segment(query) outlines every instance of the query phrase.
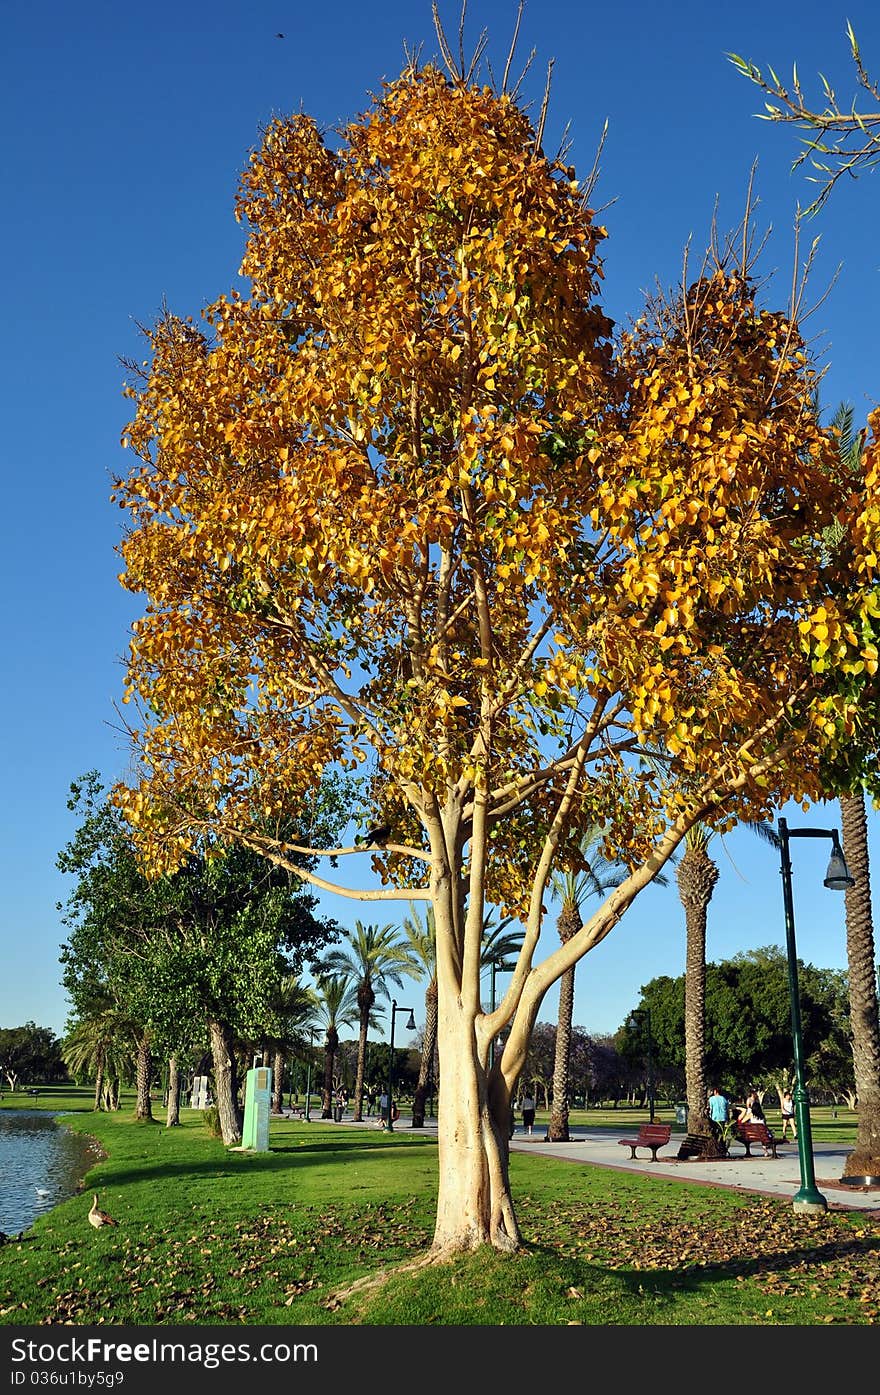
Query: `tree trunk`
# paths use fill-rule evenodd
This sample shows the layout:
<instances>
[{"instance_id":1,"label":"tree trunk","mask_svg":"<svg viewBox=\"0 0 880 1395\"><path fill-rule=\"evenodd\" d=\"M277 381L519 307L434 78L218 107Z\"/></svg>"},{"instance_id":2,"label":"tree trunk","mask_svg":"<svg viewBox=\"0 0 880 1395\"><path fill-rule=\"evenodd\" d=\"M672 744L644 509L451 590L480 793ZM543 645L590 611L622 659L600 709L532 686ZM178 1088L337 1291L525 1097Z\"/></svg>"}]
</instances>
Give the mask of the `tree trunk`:
<instances>
[{"instance_id":1,"label":"tree trunk","mask_svg":"<svg viewBox=\"0 0 880 1395\"><path fill-rule=\"evenodd\" d=\"M95 1089L93 1111L101 1111L102 1107L104 1087L104 1072L103 1065L99 1063L97 1067L95 1085Z\"/></svg>"},{"instance_id":2,"label":"tree trunk","mask_svg":"<svg viewBox=\"0 0 880 1395\"><path fill-rule=\"evenodd\" d=\"M356 1073L353 1108L353 1121L362 1121L365 1068L366 1061L369 1008L365 1014L361 1006L360 1014L359 1033L357 1050Z\"/></svg>"},{"instance_id":3,"label":"tree trunk","mask_svg":"<svg viewBox=\"0 0 880 1395\"><path fill-rule=\"evenodd\" d=\"M864 794L840 798L843 853L856 884L845 892L845 908L852 1048L857 1099L857 1130L855 1148L845 1161L844 1176L880 1178L880 1034L869 865L867 822Z\"/></svg>"},{"instance_id":4,"label":"tree trunk","mask_svg":"<svg viewBox=\"0 0 880 1395\"><path fill-rule=\"evenodd\" d=\"M153 1117L150 1094L150 1084L152 1072L152 1059L149 1038L145 1033L138 1041L136 1071L136 1096L135 1117L136 1121L153 1122Z\"/></svg>"},{"instance_id":5,"label":"tree trunk","mask_svg":"<svg viewBox=\"0 0 880 1395\"><path fill-rule=\"evenodd\" d=\"M522 1242L509 1185L509 1128L511 1093L497 1062L488 1080L470 1044L474 1040L473 1015L465 1016L463 1005L440 991L449 1007L438 1007L438 1038L441 1063L438 1114L438 1201L432 1252L437 1258L477 1249L486 1243L503 1252L513 1252Z\"/></svg>"},{"instance_id":6,"label":"tree trunk","mask_svg":"<svg viewBox=\"0 0 880 1395\"><path fill-rule=\"evenodd\" d=\"M285 1063L285 1053L279 1046L273 1051L272 1079L273 1083L271 1112L276 1115L281 1115L283 1111L283 1078Z\"/></svg>"},{"instance_id":7,"label":"tree trunk","mask_svg":"<svg viewBox=\"0 0 880 1395\"><path fill-rule=\"evenodd\" d=\"M224 1145L229 1147L241 1143L242 1131L242 1119L237 1098L237 1074L231 1032L226 1025L215 1020L210 1020L209 1024L215 1091L215 1101Z\"/></svg>"},{"instance_id":8,"label":"tree trunk","mask_svg":"<svg viewBox=\"0 0 880 1395\"><path fill-rule=\"evenodd\" d=\"M552 1106L548 1127L548 1137L550 1141L570 1142L569 1125L569 1068L575 980L575 970L573 966L562 975L560 983L557 1029L555 1047Z\"/></svg>"},{"instance_id":9,"label":"tree trunk","mask_svg":"<svg viewBox=\"0 0 880 1395\"><path fill-rule=\"evenodd\" d=\"M687 846L676 874L680 897L685 911L686 927L685 1010L685 1068L688 1111L687 1134L679 1149L679 1158L699 1156L708 1158L722 1155L724 1151L717 1133L708 1116L708 1093L705 1068L706 925L708 906L719 876L718 869L703 846Z\"/></svg>"},{"instance_id":10,"label":"tree trunk","mask_svg":"<svg viewBox=\"0 0 880 1395\"><path fill-rule=\"evenodd\" d=\"M335 1056L339 1040L337 1030L333 1027L328 1027L326 1037L324 1049L324 1075L322 1091L322 1118L330 1120L333 1116L333 1075Z\"/></svg>"},{"instance_id":11,"label":"tree trunk","mask_svg":"<svg viewBox=\"0 0 880 1395\"><path fill-rule=\"evenodd\" d=\"M180 1077L177 1053L171 1055L168 1061L167 1092L167 1103L166 1128L180 1126Z\"/></svg>"},{"instance_id":12,"label":"tree trunk","mask_svg":"<svg viewBox=\"0 0 880 1395\"><path fill-rule=\"evenodd\" d=\"M425 1008L426 1018L422 1044L422 1052L418 1080L413 1099L411 1123L413 1127L424 1127L426 1102L433 1084L433 1064L437 1041L437 989L436 978L432 978L425 995Z\"/></svg>"}]
</instances>

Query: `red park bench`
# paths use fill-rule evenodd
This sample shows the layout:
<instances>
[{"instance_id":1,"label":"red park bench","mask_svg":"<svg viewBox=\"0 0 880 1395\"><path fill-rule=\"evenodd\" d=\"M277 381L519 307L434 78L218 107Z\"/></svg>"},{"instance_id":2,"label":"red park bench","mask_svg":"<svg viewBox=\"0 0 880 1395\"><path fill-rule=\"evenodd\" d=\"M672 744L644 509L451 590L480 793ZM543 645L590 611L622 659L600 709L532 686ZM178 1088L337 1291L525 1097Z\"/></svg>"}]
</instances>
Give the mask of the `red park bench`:
<instances>
[{"instance_id":1,"label":"red park bench","mask_svg":"<svg viewBox=\"0 0 880 1395\"><path fill-rule=\"evenodd\" d=\"M765 1123L755 1122L743 1122L736 1125L731 1141L739 1141L744 1145L746 1157L752 1157L751 1145L761 1143L765 1149L771 1149L773 1158L777 1158L777 1141Z\"/></svg>"},{"instance_id":2,"label":"red park bench","mask_svg":"<svg viewBox=\"0 0 880 1395\"><path fill-rule=\"evenodd\" d=\"M671 1124L649 1124L640 1125L637 1138L631 1139L619 1139L618 1144L631 1148L631 1159L636 1159L636 1149L640 1147L650 1149L652 1154L652 1161L657 1162L657 1152L659 1148L669 1143L671 1132Z\"/></svg>"}]
</instances>

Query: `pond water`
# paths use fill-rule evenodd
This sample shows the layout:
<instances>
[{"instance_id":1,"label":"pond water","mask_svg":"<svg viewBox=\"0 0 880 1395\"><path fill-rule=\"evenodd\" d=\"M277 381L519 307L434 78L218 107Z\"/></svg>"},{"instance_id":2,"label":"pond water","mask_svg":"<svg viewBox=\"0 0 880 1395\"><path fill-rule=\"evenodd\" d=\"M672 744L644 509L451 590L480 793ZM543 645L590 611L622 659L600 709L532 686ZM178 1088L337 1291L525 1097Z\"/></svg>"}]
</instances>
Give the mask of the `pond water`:
<instances>
[{"instance_id":1,"label":"pond water","mask_svg":"<svg viewBox=\"0 0 880 1395\"><path fill-rule=\"evenodd\" d=\"M1 1109L0 1114L0 1230L8 1234L15 1234L28 1228L38 1216L77 1193L80 1181L101 1155L97 1145L90 1137L64 1127L63 1116L46 1111L19 1109Z\"/></svg>"}]
</instances>

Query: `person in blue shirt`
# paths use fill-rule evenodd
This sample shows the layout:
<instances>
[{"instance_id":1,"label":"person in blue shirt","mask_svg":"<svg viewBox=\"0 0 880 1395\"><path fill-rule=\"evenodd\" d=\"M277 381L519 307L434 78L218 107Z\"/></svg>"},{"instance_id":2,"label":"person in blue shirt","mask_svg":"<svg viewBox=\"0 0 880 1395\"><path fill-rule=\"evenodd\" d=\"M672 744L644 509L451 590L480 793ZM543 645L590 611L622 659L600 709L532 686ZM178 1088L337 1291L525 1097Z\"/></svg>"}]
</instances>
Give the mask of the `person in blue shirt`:
<instances>
[{"instance_id":1,"label":"person in blue shirt","mask_svg":"<svg viewBox=\"0 0 880 1395\"><path fill-rule=\"evenodd\" d=\"M717 1087L712 1088L709 1098L709 1118L721 1127L728 1121L730 1108L728 1099L721 1093Z\"/></svg>"}]
</instances>

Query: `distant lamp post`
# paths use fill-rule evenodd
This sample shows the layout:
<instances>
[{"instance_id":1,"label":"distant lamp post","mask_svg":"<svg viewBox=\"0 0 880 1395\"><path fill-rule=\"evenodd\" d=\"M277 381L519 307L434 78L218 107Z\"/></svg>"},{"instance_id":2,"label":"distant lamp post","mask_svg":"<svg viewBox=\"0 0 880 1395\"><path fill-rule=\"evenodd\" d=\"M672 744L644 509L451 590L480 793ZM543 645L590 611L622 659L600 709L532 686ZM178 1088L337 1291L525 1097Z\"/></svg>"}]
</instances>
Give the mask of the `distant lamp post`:
<instances>
[{"instance_id":1,"label":"distant lamp post","mask_svg":"<svg viewBox=\"0 0 880 1395\"><path fill-rule=\"evenodd\" d=\"M837 829L789 828L785 818L778 818L782 875L791 1023L795 1078L794 1098L801 1185L793 1199L794 1211L818 1213L827 1209L827 1199L818 1191L815 1180L809 1100L804 1077L802 1040L789 842L794 837L831 838L832 850L824 884L830 890L843 891L856 884L845 863Z\"/></svg>"},{"instance_id":2,"label":"distant lamp post","mask_svg":"<svg viewBox=\"0 0 880 1395\"><path fill-rule=\"evenodd\" d=\"M307 1076L305 1110L304 1117L305 1122L310 1122L310 1105L312 1064L313 1044L315 1032L315 1028L309 1028L309 1052L307 1062Z\"/></svg>"},{"instance_id":3,"label":"distant lamp post","mask_svg":"<svg viewBox=\"0 0 880 1395\"><path fill-rule=\"evenodd\" d=\"M643 1019L646 1044L646 1061L647 1089L649 1109L649 1120L652 1124L655 1120L655 1105L653 1067L651 1021L650 1008L646 1006L642 1009L634 1009L630 1014L627 1024L630 1029L634 1031L641 1028Z\"/></svg>"},{"instance_id":4,"label":"distant lamp post","mask_svg":"<svg viewBox=\"0 0 880 1395\"><path fill-rule=\"evenodd\" d=\"M387 1130L393 1131L393 1072L395 1017L398 1013L409 1012L409 1018L405 1026L405 1030L414 1031L416 1027L412 1009L397 1006L396 1000L392 999L391 1013L387 1097L387 1107L388 1111Z\"/></svg>"},{"instance_id":5,"label":"distant lamp post","mask_svg":"<svg viewBox=\"0 0 880 1395\"><path fill-rule=\"evenodd\" d=\"M490 1012L494 1014L496 1006L496 972L509 972L515 968L515 964L504 962L498 963L493 959L490 964L491 974L491 991ZM494 1068L496 1039L494 1035L489 1045L488 1060L488 1070L490 1071Z\"/></svg>"}]
</instances>

